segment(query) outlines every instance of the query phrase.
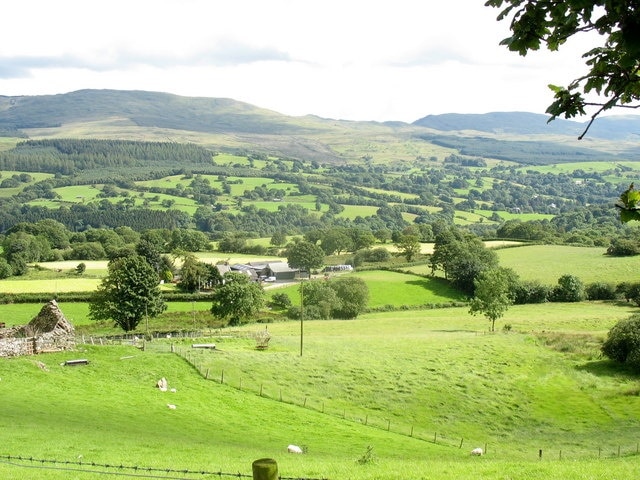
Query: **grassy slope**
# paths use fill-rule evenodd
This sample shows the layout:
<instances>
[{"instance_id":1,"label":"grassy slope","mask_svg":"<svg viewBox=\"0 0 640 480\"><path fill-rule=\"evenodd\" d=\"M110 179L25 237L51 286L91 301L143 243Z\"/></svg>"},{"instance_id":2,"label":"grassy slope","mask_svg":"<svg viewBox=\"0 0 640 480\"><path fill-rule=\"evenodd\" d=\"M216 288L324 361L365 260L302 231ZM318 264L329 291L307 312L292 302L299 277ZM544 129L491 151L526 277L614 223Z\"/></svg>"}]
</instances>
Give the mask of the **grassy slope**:
<instances>
[{"instance_id":1,"label":"grassy slope","mask_svg":"<svg viewBox=\"0 0 640 480\"><path fill-rule=\"evenodd\" d=\"M271 324L272 344L268 351L255 351L250 341L218 337L219 351L194 351L183 345L198 368L225 368L225 385L205 380L175 355L150 350L143 352L127 347L86 347L79 352L0 360L0 387L3 393L2 452L6 454L95 462L215 471L249 472L252 460L266 456L278 459L281 475L365 479L381 478L416 479L428 471L433 478L631 478L636 459L597 460L599 446L603 457L612 457L620 444L625 455L635 451L640 411L636 377L615 371L593 356L550 350L526 331L551 328L566 332L584 330L599 336L617 319L628 315L630 308L600 304L513 307L505 318L521 333L480 335L485 320L469 316L463 308L367 315L356 321L306 322L304 356L298 354L299 326L296 322ZM355 461L369 444L374 447L377 463L360 467ZM1 478L25 478L25 471L0 463ZM308 446L307 455L291 457L283 451L290 442ZM468 449L488 443L489 455L481 459L469 458ZM162 394L153 385L163 375L178 392ZM62 360L85 357L92 361L87 367L61 367ZM39 478L70 479L69 472L43 473ZM243 376L243 388L239 391L234 368ZM547 453L542 463L536 458L539 447ZM258 385L264 385L264 398L257 394ZM177 410L168 410L166 403L177 404ZM557 462L559 449L567 461ZM263 327L248 326L249 333ZM406 433L415 426L413 439ZM439 444L431 443L437 431Z\"/></svg>"},{"instance_id":2,"label":"grassy slope","mask_svg":"<svg viewBox=\"0 0 640 480\"><path fill-rule=\"evenodd\" d=\"M565 274L577 275L585 284L597 281L602 281L616 284L622 281L633 281L637 274L638 267L640 263L638 257L611 257L604 255L606 249L597 247L593 248L550 245L532 245L515 248L503 249L498 251L501 266L513 268L523 280L538 280L546 284L556 284L559 277Z\"/></svg>"}]
</instances>

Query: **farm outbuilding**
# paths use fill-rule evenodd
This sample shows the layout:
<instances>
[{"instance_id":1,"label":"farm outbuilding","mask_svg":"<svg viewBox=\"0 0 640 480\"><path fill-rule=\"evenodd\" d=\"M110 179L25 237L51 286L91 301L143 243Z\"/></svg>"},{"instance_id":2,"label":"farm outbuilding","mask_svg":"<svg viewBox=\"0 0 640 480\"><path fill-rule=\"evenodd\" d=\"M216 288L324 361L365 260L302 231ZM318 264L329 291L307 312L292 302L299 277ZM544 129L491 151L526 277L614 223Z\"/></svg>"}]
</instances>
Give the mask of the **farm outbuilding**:
<instances>
[{"instance_id":1,"label":"farm outbuilding","mask_svg":"<svg viewBox=\"0 0 640 480\"><path fill-rule=\"evenodd\" d=\"M289 266L287 262L271 262L267 264L266 273L266 277L275 277L276 281L291 280L295 279L299 271L298 269L294 269Z\"/></svg>"},{"instance_id":2,"label":"farm outbuilding","mask_svg":"<svg viewBox=\"0 0 640 480\"><path fill-rule=\"evenodd\" d=\"M27 355L57 351L69 350L75 348L75 330L73 326L65 317L55 301L51 299L27 325L0 329L0 357Z\"/></svg>"}]
</instances>

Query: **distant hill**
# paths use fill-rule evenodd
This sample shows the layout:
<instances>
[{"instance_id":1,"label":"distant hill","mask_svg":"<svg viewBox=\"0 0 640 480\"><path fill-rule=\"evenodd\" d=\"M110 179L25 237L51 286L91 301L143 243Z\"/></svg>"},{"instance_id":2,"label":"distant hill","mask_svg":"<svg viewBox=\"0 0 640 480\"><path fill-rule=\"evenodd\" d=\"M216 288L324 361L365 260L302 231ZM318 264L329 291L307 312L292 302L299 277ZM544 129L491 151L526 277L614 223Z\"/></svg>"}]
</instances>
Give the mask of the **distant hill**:
<instances>
[{"instance_id":1,"label":"distant hill","mask_svg":"<svg viewBox=\"0 0 640 480\"><path fill-rule=\"evenodd\" d=\"M635 159L639 154L640 116L615 116L599 118L590 129L587 142L576 142L587 124L558 119L548 124L548 116L524 112L498 112L483 114L460 114L428 115L410 124L402 122L358 122L323 118L312 115L293 117L227 98L186 97L160 92L108 90L82 90L65 94L34 96L0 96L0 136L39 138L55 137L76 138L106 138L190 142L221 150L262 152L270 155L326 162L348 162L370 157L378 161L414 160L418 157L431 158L435 153L440 159L456 151L463 155L501 159L527 164L544 164L561 162L602 160L614 158Z\"/></svg>"},{"instance_id":2,"label":"distant hill","mask_svg":"<svg viewBox=\"0 0 640 480\"><path fill-rule=\"evenodd\" d=\"M127 118L140 127L156 127L196 132L279 133L299 133L301 129L290 121L289 117L245 103L224 98L184 97L167 93L136 91L101 90L82 90L65 94L36 96L0 97L0 129L9 130L16 130L57 127L63 124L84 121L95 121L115 117Z\"/></svg>"},{"instance_id":3,"label":"distant hill","mask_svg":"<svg viewBox=\"0 0 640 480\"><path fill-rule=\"evenodd\" d=\"M458 114L454 113L438 115L429 115L413 122L414 125L447 132L458 131L472 131L496 134L531 135L561 135L573 137L577 137L586 129L587 123L558 119L548 122L550 117L546 115L523 112L494 112L485 114ZM612 140L619 139L640 139L640 116L627 115L625 116L607 116L599 117L589 129L588 136Z\"/></svg>"}]
</instances>

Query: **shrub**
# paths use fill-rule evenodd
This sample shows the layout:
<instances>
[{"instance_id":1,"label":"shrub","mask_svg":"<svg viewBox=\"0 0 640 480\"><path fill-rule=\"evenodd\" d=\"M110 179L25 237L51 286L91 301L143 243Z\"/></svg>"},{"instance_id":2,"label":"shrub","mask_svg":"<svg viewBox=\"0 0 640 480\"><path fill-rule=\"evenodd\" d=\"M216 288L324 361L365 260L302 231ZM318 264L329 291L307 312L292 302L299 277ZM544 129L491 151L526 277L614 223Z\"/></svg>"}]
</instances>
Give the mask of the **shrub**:
<instances>
[{"instance_id":1,"label":"shrub","mask_svg":"<svg viewBox=\"0 0 640 480\"><path fill-rule=\"evenodd\" d=\"M640 254L640 246L636 240L626 239L616 239L612 240L610 245L607 250L607 255L614 256L634 256Z\"/></svg>"},{"instance_id":2,"label":"shrub","mask_svg":"<svg viewBox=\"0 0 640 480\"><path fill-rule=\"evenodd\" d=\"M551 296L551 300L555 302L578 302L584 300L586 297L584 286L577 276L565 274L558 279L558 284L553 289Z\"/></svg>"},{"instance_id":3,"label":"shrub","mask_svg":"<svg viewBox=\"0 0 640 480\"><path fill-rule=\"evenodd\" d=\"M12 276L13 272L11 265L2 257L0 257L0 279L8 278L8 277Z\"/></svg>"},{"instance_id":4,"label":"shrub","mask_svg":"<svg viewBox=\"0 0 640 480\"><path fill-rule=\"evenodd\" d=\"M588 300L612 300L616 298L616 289L614 285L608 283L602 282L595 282L586 286L585 290L586 294Z\"/></svg>"},{"instance_id":5,"label":"shrub","mask_svg":"<svg viewBox=\"0 0 640 480\"><path fill-rule=\"evenodd\" d=\"M281 309L285 309L289 308L292 304L290 297L285 293L275 293L271 298L270 304L274 308Z\"/></svg>"},{"instance_id":6,"label":"shrub","mask_svg":"<svg viewBox=\"0 0 640 480\"><path fill-rule=\"evenodd\" d=\"M390 252L386 248L378 247L365 252L365 257L368 262L377 263L389 261L391 257Z\"/></svg>"},{"instance_id":7,"label":"shrub","mask_svg":"<svg viewBox=\"0 0 640 480\"><path fill-rule=\"evenodd\" d=\"M551 294L552 288L549 286L541 284L539 281L522 281L517 284L514 289L514 304L530 304L543 303L548 301Z\"/></svg>"},{"instance_id":8,"label":"shrub","mask_svg":"<svg viewBox=\"0 0 640 480\"><path fill-rule=\"evenodd\" d=\"M602 352L607 358L630 366L636 370L640 370L640 315L635 315L627 319L621 321L612 327L602 347Z\"/></svg>"},{"instance_id":9,"label":"shrub","mask_svg":"<svg viewBox=\"0 0 640 480\"><path fill-rule=\"evenodd\" d=\"M616 293L624 298L627 302L632 301L640 306L640 283L632 283L624 282L616 285Z\"/></svg>"}]
</instances>

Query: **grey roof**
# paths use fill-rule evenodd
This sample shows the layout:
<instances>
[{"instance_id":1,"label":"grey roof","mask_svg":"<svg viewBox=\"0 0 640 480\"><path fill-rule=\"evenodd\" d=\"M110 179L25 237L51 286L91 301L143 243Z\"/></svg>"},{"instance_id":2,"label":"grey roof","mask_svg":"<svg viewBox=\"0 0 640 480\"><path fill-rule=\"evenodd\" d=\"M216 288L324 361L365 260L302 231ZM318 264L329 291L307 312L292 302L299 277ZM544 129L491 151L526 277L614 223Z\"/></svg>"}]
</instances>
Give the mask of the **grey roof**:
<instances>
[{"instance_id":1,"label":"grey roof","mask_svg":"<svg viewBox=\"0 0 640 480\"><path fill-rule=\"evenodd\" d=\"M295 272L299 270L300 269L295 269L290 267L287 262L274 262L268 264L269 268L275 273L276 272L282 273L283 272Z\"/></svg>"}]
</instances>

